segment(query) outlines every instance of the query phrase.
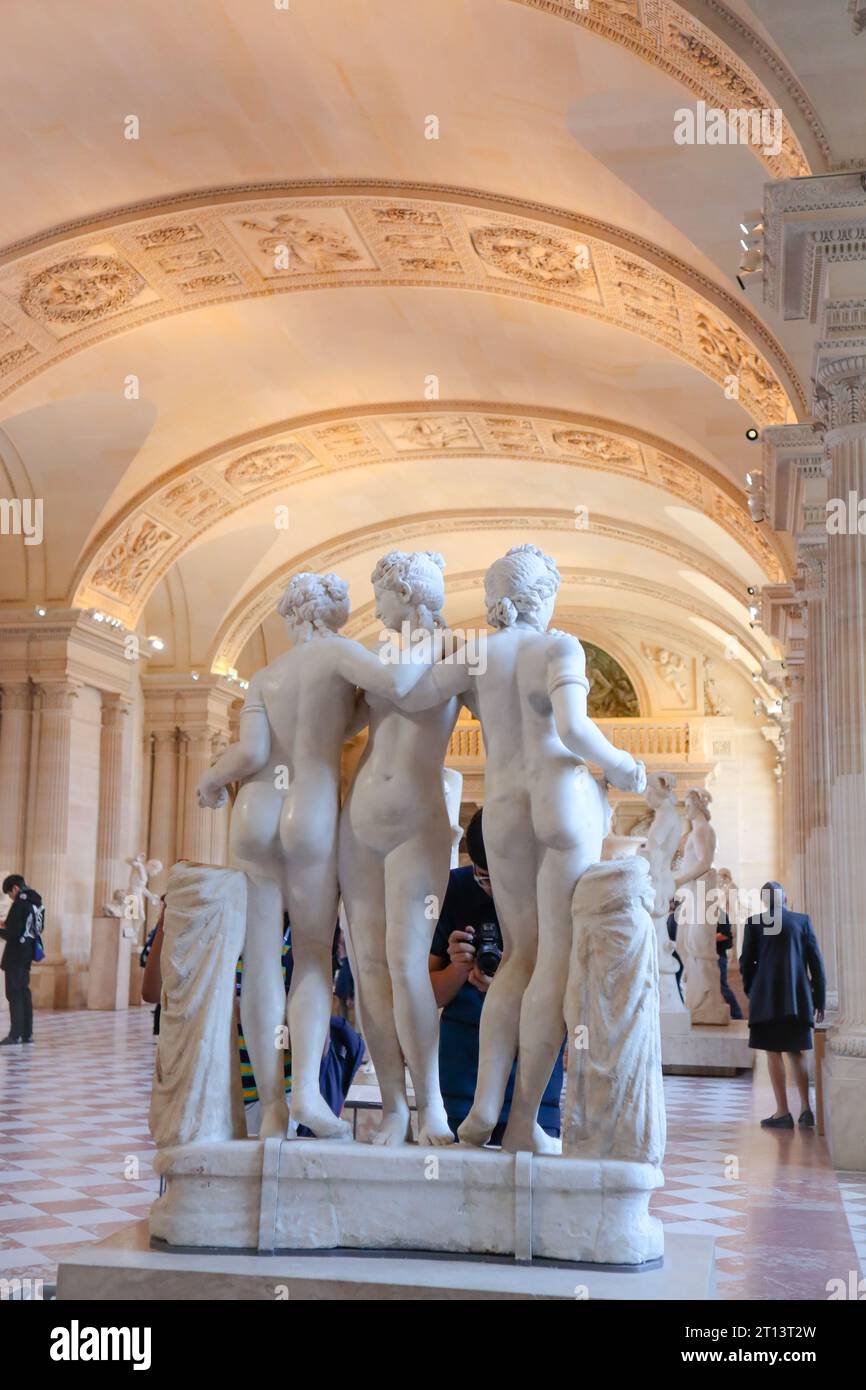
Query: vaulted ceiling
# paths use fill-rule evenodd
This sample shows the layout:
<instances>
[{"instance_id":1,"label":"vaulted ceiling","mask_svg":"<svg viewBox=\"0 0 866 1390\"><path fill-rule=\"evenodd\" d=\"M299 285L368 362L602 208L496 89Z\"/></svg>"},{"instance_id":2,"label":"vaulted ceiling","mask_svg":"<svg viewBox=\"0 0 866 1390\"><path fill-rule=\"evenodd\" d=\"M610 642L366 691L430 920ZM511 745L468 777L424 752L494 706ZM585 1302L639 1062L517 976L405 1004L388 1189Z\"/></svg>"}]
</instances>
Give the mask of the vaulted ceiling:
<instances>
[{"instance_id":1,"label":"vaulted ceiling","mask_svg":"<svg viewBox=\"0 0 866 1390\"><path fill-rule=\"evenodd\" d=\"M278 589L297 568L335 568L350 581L353 632L367 633L372 565L387 548L438 548L449 565L448 617L457 624L479 613L479 574L509 544L533 538L557 556L564 574L562 604L596 631L635 619L710 648L733 633L760 657L745 588L784 577L790 555L745 509L745 472L758 461L746 429L804 418L808 362L794 333L736 283L740 217L761 205L766 181L841 168L866 153L863 111L844 98L862 64L866 35L854 37L844 2L691 0L440 0L433 6L393 0L153 2L130 7L103 0L38 7L20 0L0 12L0 106L5 148L0 174L0 468L5 496L44 498L44 546L4 535L0 603L94 607L164 638L166 668L250 668L282 640L270 616ZM700 104L777 111L774 139L745 144L676 143L677 114Z\"/></svg>"}]
</instances>

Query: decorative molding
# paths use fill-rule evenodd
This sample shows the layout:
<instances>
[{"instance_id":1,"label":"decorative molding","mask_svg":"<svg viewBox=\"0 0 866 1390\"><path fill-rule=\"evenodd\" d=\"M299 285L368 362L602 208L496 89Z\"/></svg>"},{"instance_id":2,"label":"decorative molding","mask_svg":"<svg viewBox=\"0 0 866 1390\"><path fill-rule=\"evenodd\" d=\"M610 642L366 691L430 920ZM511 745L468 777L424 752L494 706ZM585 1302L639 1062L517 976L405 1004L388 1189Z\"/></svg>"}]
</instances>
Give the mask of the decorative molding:
<instances>
[{"instance_id":1,"label":"decorative molding","mask_svg":"<svg viewBox=\"0 0 866 1390\"><path fill-rule=\"evenodd\" d=\"M202 539L210 527L255 501L327 474L412 458L420 462L441 456L540 459L564 466L627 476L673 494L717 522L748 551L770 580L784 577L786 557L751 520L733 486L702 460L650 434L595 416L481 402L436 402L370 405L365 414L355 410L301 418L274 426L267 434L230 441L179 466L132 499L125 510L99 532L83 557L71 588L71 606L102 608L134 630L151 593L182 553Z\"/></svg>"},{"instance_id":2,"label":"decorative molding","mask_svg":"<svg viewBox=\"0 0 866 1390\"><path fill-rule=\"evenodd\" d=\"M712 107L774 108L778 105L750 67L719 36L672 0L590 0L584 7L573 0L513 0L519 3L575 23L623 46L683 84ZM765 155L759 147L749 147L775 178L801 177L811 172L806 156L788 120L784 117L782 147L778 156ZM820 128L811 107L792 75L775 58L771 65L802 110L810 112L809 124L815 134ZM744 24L739 25L740 32L748 37L765 61L769 51Z\"/></svg>"},{"instance_id":3,"label":"decorative molding","mask_svg":"<svg viewBox=\"0 0 866 1390\"><path fill-rule=\"evenodd\" d=\"M10 393L55 363L124 331L195 308L273 294L326 288L420 286L507 295L583 314L633 332L666 349L725 388L731 372L741 372L739 404L762 426L784 422L805 411L805 396L792 363L761 320L727 290L647 240L594 218L578 217L565 210L466 189L411 183L339 180L209 190L163 203L147 202L10 247L0 254L0 318L8 331L6 378L0 396ZM199 264L177 263L163 253L192 241L196 257L218 258L220 273L199 274ZM107 266L102 284L95 266Z\"/></svg>"},{"instance_id":4,"label":"decorative molding","mask_svg":"<svg viewBox=\"0 0 866 1390\"><path fill-rule=\"evenodd\" d=\"M829 431L854 425L866 425L866 353L822 361L817 370L815 388L815 412Z\"/></svg>"}]
</instances>

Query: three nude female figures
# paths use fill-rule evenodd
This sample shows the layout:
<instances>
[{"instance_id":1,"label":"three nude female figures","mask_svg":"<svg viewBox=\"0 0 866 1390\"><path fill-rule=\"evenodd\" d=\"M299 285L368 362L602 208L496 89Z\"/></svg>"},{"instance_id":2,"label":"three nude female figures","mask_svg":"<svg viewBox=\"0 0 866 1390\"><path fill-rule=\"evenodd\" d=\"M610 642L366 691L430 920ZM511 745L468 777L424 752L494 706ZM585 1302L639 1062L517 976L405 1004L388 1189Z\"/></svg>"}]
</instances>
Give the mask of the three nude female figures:
<instances>
[{"instance_id":1,"label":"three nude female figures","mask_svg":"<svg viewBox=\"0 0 866 1390\"><path fill-rule=\"evenodd\" d=\"M518 1073L504 1148L546 1151L552 1143L534 1120L564 1035L563 998L571 940L571 901L576 883L589 864L599 861L609 813L605 796L583 760L597 762L612 785L639 793L645 784L644 766L610 744L585 713L588 689L582 646L575 638L548 629L560 580L555 564L534 545L523 545L492 564L484 580L490 634L475 668L457 657L435 660L442 648L443 560L435 554L393 552L379 561L372 575L378 620L404 639L399 661L386 660L338 633L348 615L347 585L335 575L299 574L292 579L277 609L288 626L292 649L251 679L237 742L222 755L197 789L202 805L223 805L228 782L241 782L229 832L231 863L246 871L249 883L242 1022L262 1103L261 1137L285 1136L288 1127L281 1052L274 1043L286 1012L280 962L282 910L292 921L294 970L288 1008L293 1057L292 1118L325 1139L349 1134L319 1095L319 1066L328 1038L331 1002L331 944L342 892L360 1019L383 1096L382 1122L373 1143L403 1144L409 1127L404 1058L414 1085L421 1145L453 1143L439 1092L437 1011L428 972L429 944L448 881L451 835L442 786L442 764L461 703L480 718L486 749L485 844L504 945L503 959L487 994L481 1024L479 1076L473 1107L459 1131L460 1141L483 1146L497 1122L513 1058L518 1052ZM369 741L341 811L340 758L344 740L369 722ZM432 648L433 664L417 659ZM423 630L431 640L412 642Z\"/></svg>"}]
</instances>

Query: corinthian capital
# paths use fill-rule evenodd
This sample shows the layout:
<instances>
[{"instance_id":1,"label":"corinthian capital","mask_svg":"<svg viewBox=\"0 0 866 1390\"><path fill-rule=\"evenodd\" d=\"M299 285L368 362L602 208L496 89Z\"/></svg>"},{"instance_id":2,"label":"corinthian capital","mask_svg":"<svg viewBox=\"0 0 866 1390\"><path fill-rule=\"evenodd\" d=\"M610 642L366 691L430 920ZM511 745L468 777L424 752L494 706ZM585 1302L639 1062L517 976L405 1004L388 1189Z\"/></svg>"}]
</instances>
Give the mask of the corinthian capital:
<instances>
[{"instance_id":1,"label":"corinthian capital","mask_svg":"<svg viewBox=\"0 0 866 1390\"><path fill-rule=\"evenodd\" d=\"M826 362L819 366L816 376L815 391L815 412L829 430L854 425L866 425L866 353L837 358Z\"/></svg>"}]
</instances>

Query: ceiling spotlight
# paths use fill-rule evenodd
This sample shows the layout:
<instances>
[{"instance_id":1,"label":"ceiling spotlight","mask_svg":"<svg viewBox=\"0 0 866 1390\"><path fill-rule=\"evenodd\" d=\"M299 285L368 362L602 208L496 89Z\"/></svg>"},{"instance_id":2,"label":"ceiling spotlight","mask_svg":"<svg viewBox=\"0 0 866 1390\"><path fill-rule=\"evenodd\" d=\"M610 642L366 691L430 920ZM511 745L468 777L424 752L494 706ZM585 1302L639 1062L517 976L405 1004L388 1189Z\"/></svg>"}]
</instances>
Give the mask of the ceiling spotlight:
<instances>
[{"instance_id":1,"label":"ceiling spotlight","mask_svg":"<svg viewBox=\"0 0 866 1390\"><path fill-rule=\"evenodd\" d=\"M757 605L751 604L748 609L749 615L753 622L757 621L759 614L759 610Z\"/></svg>"},{"instance_id":2,"label":"ceiling spotlight","mask_svg":"<svg viewBox=\"0 0 866 1390\"><path fill-rule=\"evenodd\" d=\"M147 640L152 649L156 651L161 651L164 649L165 645L164 641L157 636L149 636Z\"/></svg>"},{"instance_id":3,"label":"ceiling spotlight","mask_svg":"<svg viewBox=\"0 0 866 1390\"><path fill-rule=\"evenodd\" d=\"M200 678L199 672L194 671L190 673L192 681L198 681Z\"/></svg>"},{"instance_id":4,"label":"ceiling spotlight","mask_svg":"<svg viewBox=\"0 0 866 1390\"><path fill-rule=\"evenodd\" d=\"M756 586L747 586L747 593L750 597L756 595L757 591Z\"/></svg>"},{"instance_id":5,"label":"ceiling spotlight","mask_svg":"<svg viewBox=\"0 0 866 1390\"><path fill-rule=\"evenodd\" d=\"M759 432L757 428L753 427L749 427L745 433L747 438L751 443L759 439Z\"/></svg>"},{"instance_id":6,"label":"ceiling spotlight","mask_svg":"<svg viewBox=\"0 0 866 1390\"><path fill-rule=\"evenodd\" d=\"M36 615L40 617L45 617L47 614L47 609L41 606L36 606L34 611Z\"/></svg>"},{"instance_id":7,"label":"ceiling spotlight","mask_svg":"<svg viewBox=\"0 0 866 1390\"><path fill-rule=\"evenodd\" d=\"M759 234L763 234L764 229L763 218L763 214L761 210L750 210L744 214L739 226L742 233L747 236L754 236Z\"/></svg>"}]
</instances>

